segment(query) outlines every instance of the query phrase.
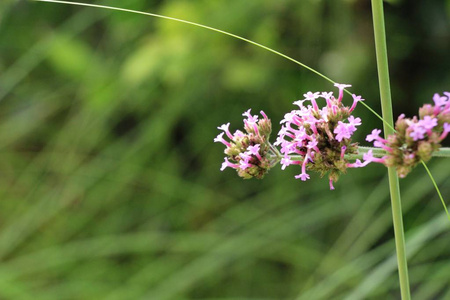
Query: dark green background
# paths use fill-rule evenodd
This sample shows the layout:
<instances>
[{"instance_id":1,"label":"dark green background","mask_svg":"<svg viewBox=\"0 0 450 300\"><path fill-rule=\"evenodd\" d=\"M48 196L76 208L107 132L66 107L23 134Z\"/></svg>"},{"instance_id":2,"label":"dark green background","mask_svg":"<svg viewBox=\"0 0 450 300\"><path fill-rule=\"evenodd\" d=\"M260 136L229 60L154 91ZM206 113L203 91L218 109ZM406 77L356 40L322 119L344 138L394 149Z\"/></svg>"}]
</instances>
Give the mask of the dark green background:
<instances>
[{"instance_id":1,"label":"dark green background","mask_svg":"<svg viewBox=\"0 0 450 300\"><path fill-rule=\"evenodd\" d=\"M224 300L301 299L399 299L399 293L386 169L379 164L349 171L330 192L327 180L314 175L308 183L293 179L300 169L294 166L283 171L276 167L262 180L241 180L233 170L218 171L223 160L223 145L212 143L220 125L231 121L232 131L242 127L242 112L264 110L273 120L275 133L280 128L279 121L307 91L334 91L332 84L286 60L242 41L192 26L134 14L56 4L2 0L0 10L0 299L220 299ZM151 1L137 0L95 2L162 14L209 25L249 38L295 58L341 83L353 83L352 92L362 95L373 109L380 111L371 16L370 1L256 0ZM450 1L397 1L386 2L386 22L395 116L403 112L411 116L436 93L450 89ZM450 226L433 185L422 167L418 168L401 182L413 299L450 299ZM445 199L449 202L449 159L434 159L429 165ZM354 113L364 120L354 138L365 146L364 136L382 123L360 105ZM352 104L347 95L343 102Z\"/></svg>"}]
</instances>

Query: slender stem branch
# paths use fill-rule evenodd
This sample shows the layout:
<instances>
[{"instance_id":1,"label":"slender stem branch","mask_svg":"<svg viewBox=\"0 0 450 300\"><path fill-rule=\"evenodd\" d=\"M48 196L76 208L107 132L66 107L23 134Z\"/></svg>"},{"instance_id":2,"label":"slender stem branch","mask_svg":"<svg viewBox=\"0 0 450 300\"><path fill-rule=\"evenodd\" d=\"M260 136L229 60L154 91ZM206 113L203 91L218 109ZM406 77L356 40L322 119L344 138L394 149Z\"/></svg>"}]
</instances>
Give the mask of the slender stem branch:
<instances>
[{"instance_id":1,"label":"slender stem branch","mask_svg":"<svg viewBox=\"0 0 450 300\"><path fill-rule=\"evenodd\" d=\"M364 154L371 150L372 150L374 157L378 157L380 158L388 154L384 149L369 147L358 146L358 154L346 154L344 158L350 160L363 159ZM432 157L445 157L450 158L450 148L441 148L439 151L433 152ZM271 146L271 149L274 153L273 158L276 159L276 162L279 162L283 156L275 147ZM303 156L297 155L289 155L290 159L296 161L296 160L300 161L303 160Z\"/></svg>"},{"instance_id":2,"label":"slender stem branch","mask_svg":"<svg viewBox=\"0 0 450 300\"><path fill-rule=\"evenodd\" d=\"M376 52L378 73L381 99L382 113L383 119L387 122L384 122L384 132L386 137L394 132L393 127L393 117L391 96L389 74L387 52L386 39L384 21L383 0L372 0L372 7ZM389 166L388 171L394 229L395 239L401 294L402 300L411 300L410 292L407 263L403 223L399 182L395 168Z\"/></svg>"},{"instance_id":3,"label":"slender stem branch","mask_svg":"<svg viewBox=\"0 0 450 300\"><path fill-rule=\"evenodd\" d=\"M363 154L369 152L367 151L372 150L375 157L381 157L387 154L387 153L384 149L369 147L359 146L358 149L359 154L353 155L349 155L349 158L355 158L353 159L362 158ZM444 148L440 148L439 150L432 153L432 157L445 157L450 158L450 148L446 147Z\"/></svg>"}]
</instances>

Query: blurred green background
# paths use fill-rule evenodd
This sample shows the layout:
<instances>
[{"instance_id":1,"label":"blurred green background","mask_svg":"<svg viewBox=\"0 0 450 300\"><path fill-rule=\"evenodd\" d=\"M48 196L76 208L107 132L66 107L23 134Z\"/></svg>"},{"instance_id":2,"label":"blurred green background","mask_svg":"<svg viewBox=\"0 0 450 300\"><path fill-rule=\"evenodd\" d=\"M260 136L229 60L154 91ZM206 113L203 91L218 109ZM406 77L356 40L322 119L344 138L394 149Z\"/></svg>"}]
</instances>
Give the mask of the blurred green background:
<instances>
[{"instance_id":1,"label":"blurred green background","mask_svg":"<svg viewBox=\"0 0 450 300\"><path fill-rule=\"evenodd\" d=\"M300 168L274 169L262 180L241 180L232 169L218 171L223 160L223 146L212 142L221 124L231 122L232 131L241 128L243 110L264 111L273 119L275 133L280 128L279 121L307 91L334 91L332 84L284 59L239 40L188 25L134 14L56 4L2 0L0 13L0 299L219 299L223 300L314 299L400 299L385 167L377 165L348 171L330 192L327 181L315 175L306 183L294 179ZM362 95L368 105L380 112L370 7L370 1L270 0L159 1L125 0L94 2L177 17L216 27L248 38L285 53L326 74L337 82L353 84L352 92ZM412 117L423 103L431 102L433 93L450 89L450 1L408 1L396 0L385 4L395 116L403 112ZM450 299L450 226L436 192L422 166L401 182L411 285L414 299ZM447 203L450 192L449 159L434 159L429 165ZM354 113L365 120L354 139L365 145L364 136L382 123L360 105Z\"/></svg>"}]
</instances>

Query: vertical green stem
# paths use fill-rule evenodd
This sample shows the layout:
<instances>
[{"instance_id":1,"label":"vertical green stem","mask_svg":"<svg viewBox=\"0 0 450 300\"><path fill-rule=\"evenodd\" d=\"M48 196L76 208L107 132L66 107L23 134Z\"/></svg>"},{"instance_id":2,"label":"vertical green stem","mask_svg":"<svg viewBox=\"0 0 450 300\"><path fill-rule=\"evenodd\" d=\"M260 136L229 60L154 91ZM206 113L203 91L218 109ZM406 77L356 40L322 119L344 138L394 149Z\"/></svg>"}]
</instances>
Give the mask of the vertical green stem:
<instances>
[{"instance_id":1,"label":"vertical green stem","mask_svg":"<svg viewBox=\"0 0 450 300\"><path fill-rule=\"evenodd\" d=\"M383 6L383 0L372 0L373 19L377 62L380 91L383 118L390 126L384 123L384 130L385 136L393 133L393 117L391 96L389 76L387 52ZM407 300L411 299L409 286L408 271L405 247L405 243L402 214L400 192L398 177L394 168L390 167L388 170L393 220L398 266L401 294L403 300Z\"/></svg>"}]
</instances>

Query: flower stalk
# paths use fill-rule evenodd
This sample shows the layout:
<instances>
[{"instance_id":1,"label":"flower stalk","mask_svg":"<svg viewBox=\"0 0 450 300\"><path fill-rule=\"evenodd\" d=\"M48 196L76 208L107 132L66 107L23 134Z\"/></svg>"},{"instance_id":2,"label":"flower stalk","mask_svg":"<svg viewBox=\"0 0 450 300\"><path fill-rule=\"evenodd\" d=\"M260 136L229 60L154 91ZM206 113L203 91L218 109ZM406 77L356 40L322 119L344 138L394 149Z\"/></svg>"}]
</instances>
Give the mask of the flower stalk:
<instances>
[{"instance_id":1,"label":"flower stalk","mask_svg":"<svg viewBox=\"0 0 450 300\"><path fill-rule=\"evenodd\" d=\"M354 154L345 154L344 157L345 159L350 160L363 159L365 154L371 151L374 158L382 158L388 153L384 150L379 148L359 146L358 149L358 153ZM433 152L432 157L450 158L450 148L441 148L439 151ZM274 155L270 158L275 159L276 163L280 162L283 157L282 155ZM298 155L290 155L291 160L302 160L302 156ZM278 151L275 147L274 150Z\"/></svg>"},{"instance_id":2,"label":"flower stalk","mask_svg":"<svg viewBox=\"0 0 450 300\"><path fill-rule=\"evenodd\" d=\"M391 96L389 74L387 52L384 18L383 4L383 0L372 0L373 23L374 27L376 54L379 82L383 120L384 118L384 128L385 138L394 133L393 124L393 117ZM405 243L401 202L399 183L399 179L394 167L389 167L388 170L393 220L398 267L401 294L402 300L407 300L411 299L410 292L408 270Z\"/></svg>"}]
</instances>

